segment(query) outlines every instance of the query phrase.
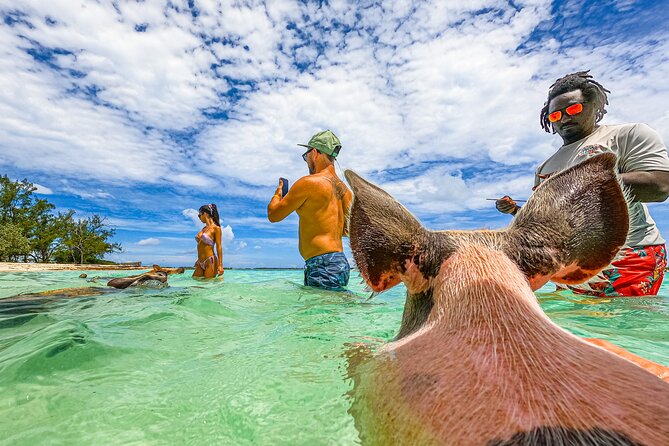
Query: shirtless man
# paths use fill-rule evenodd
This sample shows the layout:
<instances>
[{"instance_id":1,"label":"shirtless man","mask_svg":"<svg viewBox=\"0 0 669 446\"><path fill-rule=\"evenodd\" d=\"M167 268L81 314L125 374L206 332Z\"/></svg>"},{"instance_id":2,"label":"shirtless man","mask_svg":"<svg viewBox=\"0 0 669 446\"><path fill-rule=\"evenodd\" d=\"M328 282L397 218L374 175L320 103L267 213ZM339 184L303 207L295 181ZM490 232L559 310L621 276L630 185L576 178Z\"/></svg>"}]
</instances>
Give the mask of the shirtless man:
<instances>
[{"instance_id":1,"label":"shirtless man","mask_svg":"<svg viewBox=\"0 0 669 446\"><path fill-rule=\"evenodd\" d=\"M268 204L268 220L273 223L281 221L295 210L299 217L299 251L305 261L304 285L338 291L343 290L349 280L350 267L343 251L342 236L348 236L347 221L353 194L335 173L334 161L341 148L340 140L329 129L314 135L307 144L298 144L308 149L302 156L309 169L309 175L300 178L290 189L286 196L281 195L283 183L281 179L275 193Z\"/></svg>"}]
</instances>

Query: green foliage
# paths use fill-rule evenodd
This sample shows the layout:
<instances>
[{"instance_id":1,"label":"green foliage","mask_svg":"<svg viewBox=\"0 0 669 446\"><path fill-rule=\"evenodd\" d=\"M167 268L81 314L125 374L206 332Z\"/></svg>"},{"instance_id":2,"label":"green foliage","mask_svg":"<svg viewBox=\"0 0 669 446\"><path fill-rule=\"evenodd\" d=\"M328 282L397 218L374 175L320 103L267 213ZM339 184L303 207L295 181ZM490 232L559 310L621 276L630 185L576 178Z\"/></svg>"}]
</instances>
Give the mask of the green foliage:
<instances>
[{"instance_id":1,"label":"green foliage","mask_svg":"<svg viewBox=\"0 0 669 446\"><path fill-rule=\"evenodd\" d=\"M5 223L0 226L0 261L15 261L20 257L25 257L30 251L30 244L27 238L23 236L21 230L18 226L11 223Z\"/></svg>"},{"instance_id":2,"label":"green foliage","mask_svg":"<svg viewBox=\"0 0 669 446\"><path fill-rule=\"evenodd\" d=\"M11 181L5 174L0 177L0 226L9 223L15 224L22 228L29 216L27 214L32 206L32 194L36 189L32 184L25 179L20 182Z\"/></svg>"},{"instance_id":3,"label":"green foliage","mask_svg":"<svg viewBox=\"0 0 669 446\"><path fill-rule=\"evenodd\" d=\"M61 246L69 222L73 220L74 211L71 210L64 214L60 213L56 215L50 214L41 215L38 219L38 223L34 229L30 231L31 235L30 239L31 243L31 257L36 262L48 262L52 260L54 254Z\"/></svg>"},{"instance_id":4,"label":"green foliage","mask_svg":"<svg viewBox=\"0 0 669 446\"><path fill-rule=\"evenodd\" d=\"M107 228L102 217L95 215L89 218L75 219L72 209L65 213L53 214L55 206L46 200L33 197L33 192L37 189L26 179L19 181L12 181L4 174L0 179L0 260L24 260L31 259L36 262L48 262L54 260L67 263L96 263L102 261L102 255L122 250L120 244L109 242L115 233L115 229Z\"/></svg>"},{"instance_id":5,"label":"green foliage","mask_svg":"<svg viewBox=\"0 0 669 446\"><path fill-rule=\"evenodd\" d=\"M91 217L77 220L70 218L64 226L65 231L62 237L58 254L58 258L67 258L74 263L96 263L101 255L121 250L121 246L117 243L109 243L107 240L115 235L115 230L106 228L104 223L104 219L97 215Z\"/></svg>"}]
</instances>

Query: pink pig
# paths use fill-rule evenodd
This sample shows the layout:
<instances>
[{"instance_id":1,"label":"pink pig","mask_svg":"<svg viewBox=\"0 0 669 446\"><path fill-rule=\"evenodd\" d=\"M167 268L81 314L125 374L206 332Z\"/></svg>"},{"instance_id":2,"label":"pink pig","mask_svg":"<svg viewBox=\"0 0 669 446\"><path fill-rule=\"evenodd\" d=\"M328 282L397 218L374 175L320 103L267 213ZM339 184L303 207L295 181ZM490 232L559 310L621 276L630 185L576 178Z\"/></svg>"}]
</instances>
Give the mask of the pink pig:
<instances>
[{"instance_id":1,"label":"pink pig","mask_svg":"<svg viewBox=\"0 0 669 446\"><path fill-rule=\"evenodd\" d=\"M667 369L600 340L598 347L573 335L549 321L532 292L550 280L560 283L577 283L591 277L609 263L626 238L629 218L626 202L614 170L616 156L603 153L548 179L539 187L508 228L498 231L429 231L388 194L349 171L345 173L355 195L350 218L351 247L361 274L374 291L383 291L403 281L407 288L407 298L398 338L355 367L352 412L363 444L532 445L669 445L669 384L620 355L660 374Z\"/></svg>"}]
</instances>

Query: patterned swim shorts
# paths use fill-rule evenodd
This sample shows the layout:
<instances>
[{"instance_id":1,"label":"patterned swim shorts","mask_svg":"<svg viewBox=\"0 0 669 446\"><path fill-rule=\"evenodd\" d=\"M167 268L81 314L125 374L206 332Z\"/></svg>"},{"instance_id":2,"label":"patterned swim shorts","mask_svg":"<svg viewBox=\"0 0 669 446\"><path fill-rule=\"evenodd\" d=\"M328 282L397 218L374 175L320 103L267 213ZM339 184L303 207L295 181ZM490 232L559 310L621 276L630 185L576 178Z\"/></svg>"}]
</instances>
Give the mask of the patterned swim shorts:
<instances>
[{"instance_id":1,"label":"patterned swim shorts","mask_svg":"<svg viewBox=\"0 0 669 446\"><path fill-rule=\"evenodd\" d=\"M304 285L335 291L343 291L349 280L350 271L350 267L345 255L341 252L333 252L324 254L310 258L305 262L304 277Z\"/></svg>"},{"instance_id":2,"label":"patterned swim shorts","mask_svg":"<svg viewBox=\"0 0 669 446\"><path fill-rule=\"evenodd\" d=\"M631 247L620 251L609 266L585 283L568 287L573 293L602 297L626 297L656 295L661 285L667 265L666 245L651 245L649 246Z\"/></svg>"}]
</instances>

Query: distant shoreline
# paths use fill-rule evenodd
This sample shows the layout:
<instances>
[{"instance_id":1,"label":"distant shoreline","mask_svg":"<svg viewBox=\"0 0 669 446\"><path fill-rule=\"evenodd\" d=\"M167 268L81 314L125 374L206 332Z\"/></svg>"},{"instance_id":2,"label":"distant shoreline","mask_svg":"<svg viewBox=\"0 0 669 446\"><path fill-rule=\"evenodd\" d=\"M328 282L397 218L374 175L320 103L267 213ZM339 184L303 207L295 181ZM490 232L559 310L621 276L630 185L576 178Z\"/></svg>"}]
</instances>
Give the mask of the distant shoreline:
<instances>
[{"instance_id":1,"label":"distant shoreline","mask_svg":"<svg viewBox=\"0 0 669 446\"><path fill-rule=\"evenodd\" d=\"M96 264L69 264L47 263L32 263L10 262L0 262L0 273L15 272L34 272L57 271L66 271L70 270L74 271L85 270L144 270L151 269L151 266L110 265Z\"/></svg>"},{"instance_id":2,"label":"distant shoreline","mask_svg":"<svg viewBox=\"0 0 669 446\"><path fill-rule=\"evenodd\" d=\"M69 271L104 270L112 271L119 270L151 270L153 265L148 265L138 266L134 265L112 264L107 265L103 264L70 264L48 263L33 263L11 262L0 262L0 273L29 272ZM226 267L225 270L248 271L279 270L294 270L296 271L304 269L301 267ZM192 270L195 268L191 267L184 267L185 270ZM357 270L357 268L352 268L352 270Z\"/></svg>"}]
</instances>

